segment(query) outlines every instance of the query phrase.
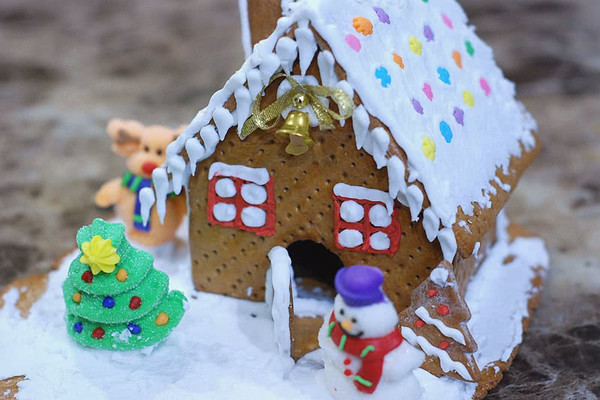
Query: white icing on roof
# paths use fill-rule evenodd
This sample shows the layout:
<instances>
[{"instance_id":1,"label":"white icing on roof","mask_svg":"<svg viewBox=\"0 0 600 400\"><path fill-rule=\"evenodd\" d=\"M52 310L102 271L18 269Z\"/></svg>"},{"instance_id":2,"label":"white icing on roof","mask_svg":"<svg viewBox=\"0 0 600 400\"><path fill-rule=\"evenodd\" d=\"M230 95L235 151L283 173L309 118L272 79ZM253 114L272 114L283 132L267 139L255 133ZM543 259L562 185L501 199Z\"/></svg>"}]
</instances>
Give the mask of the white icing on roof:
<instances>
[{"instance_id":1,"label":"white icing on roof","mask_svg":"<svg viewBox=\"0 0 600 400\"><path fill-rule=\"evenodd\" d=\"M320 0L284 1L284 14L272 35L255 45L252 53L243 65L211 99L207 107L200 111L188 127L167 150L167 164L154 173L157 209L160 216L164 216L166 194L180 191L195 172L195 164L211 156L232 125L239 130L250 114L252 103L274 73L289 70L296 54L303 74L316 56L321 80L352 94L356 91L363 103L356 108L352 121L357 148L363 148L374 157L378 168L388 167L390 196L410 207L412 220L419 220L425 197L415 180L422 182L430 205L425 226L428 238L440 240L445 259L451 261L456 253L457 245L451 228L459 206L467 214L472 214L474 202L485 208L491 206L489 192L496 192L491 183L499 166L507 173L511 156L521 154L521 143L527 150L536 144L531 131L536 128L534 120L514 98L514 85L505 79L494 61L492 51L474 33L474 29L467 25L466 16L455 0L418 1L381 0L377 2L362 0L347 0L341 8L339 2ZM371 116L380 119L389 129L395 141L406 152L410 187L404 179L405 166L397 157L388 158L389 137L383 129L369 126ZM329 43L331 51L320 51L308 23ZM348 79L340 82L333 68L334 62L340 63ZM231 95L235 97L237 109L229 111L223 106ZM355 27L355 17L363 17L364 29ZM293 26L297 26L293 39L284 36ZM190 164L180 154L184 148L189 152ZM147 195L144 207L152 207L151 196ZM199 131L202 144L196 136Z\"/></svg>"}]
</instances>

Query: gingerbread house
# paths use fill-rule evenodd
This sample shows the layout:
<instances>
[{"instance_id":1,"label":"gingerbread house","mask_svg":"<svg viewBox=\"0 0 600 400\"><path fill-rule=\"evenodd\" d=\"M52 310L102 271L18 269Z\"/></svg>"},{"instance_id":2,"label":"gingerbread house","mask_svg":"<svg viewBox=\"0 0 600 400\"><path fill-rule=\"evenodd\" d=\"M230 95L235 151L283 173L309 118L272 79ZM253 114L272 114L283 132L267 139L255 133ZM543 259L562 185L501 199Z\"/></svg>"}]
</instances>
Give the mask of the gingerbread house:
<instances>
[{"instance_id":1,"label":"gingerbread house","mask_svg":"<svg viewBox=\"0 0 600 400\"><path fill-rule=\"evenodd\" d=\"M451 296L462 306L467 283L485 257L486 248L495 241L495 221L519 179L539 148L533 119L515 98L515 88L496 66L491 49L476 36L460 6L455 1L387 0L301 0L290 2L248 0L241 7L247 49L253 48L242 66L211 99L167 152L167 164L153 172L154 189L146 189L140 194L145 213L153 206L164 216L166 195L187 188L189 205L189 234L194 283L197 289L255 301L273 301L273 281L269 251L278 246L287 250L291 268L283 295L290 308L287 350L296 358L315 348L320 323L319 299L329 297L336 269L355 264L379 266L386 275L384 290L400 312L411 308L411 293L428 280L431 272L445 259L455 290ZM244 125L283 96L293 87L336 89L346 94L354 106L350 117L334 120L333 129L320 129L320 121L311 106L306 107L312 144L305 153L296 156L285 151L290 140L274 134L283 126L274 119L248 135L243 135ZM342 105L319 92L320 104L341 115ZM281 111L282 120L295 108L292 104ZM475 351L477 344L469 340L467 352Z\"/></svg>"}]
</instances>

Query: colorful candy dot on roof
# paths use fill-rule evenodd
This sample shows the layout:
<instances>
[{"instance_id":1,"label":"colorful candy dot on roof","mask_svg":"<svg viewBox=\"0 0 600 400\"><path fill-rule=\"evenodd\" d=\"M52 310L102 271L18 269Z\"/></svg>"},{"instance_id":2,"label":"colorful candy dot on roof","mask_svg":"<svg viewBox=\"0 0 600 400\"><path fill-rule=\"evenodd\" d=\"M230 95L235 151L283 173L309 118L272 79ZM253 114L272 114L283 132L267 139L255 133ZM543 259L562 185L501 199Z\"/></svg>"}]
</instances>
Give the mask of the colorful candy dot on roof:
<instances>
[{"instance_id":1,"label":"colorful candy dot on roof","mask_svg":"<svg viewBox=\"0 0 600 400\"><path fill-rule=\"evenodd\" d=\"M390 19L388 14L382 9L378 7L374 7L373 9L377 15L380 22L387 24L390 24Z\"/></svg>"},{"instance_id":2,"label":"colorful candy dot on roof","mask_svg":"<svg viewBox=\"0 0 600 400\"><path fill-rule=\"evenodd\" d=\"M433 31L429 25L425 25L424 30L424 35L428 42L434 41L435 37Z\"/></svg>"},{"instance_id":3,"label":"colorful candy dot on roof","mask_svg":"<svg viewBox=\"0 0 600 400\"><path fill-rule=\"evenodd\" d=\"M430 1L428 0L421 0L425 3L428 3Z\"/></svg>"},{"instance_id":4,"label":"colorful candy dot on roof","mask_svg":"<svg viewBox=\"0 0 600 400\"><path fill-rule=\"evenodd\" d=\"M475 52L475 50L471 42L467 40L466 42L465 40L465 45L467 53L471 56L473 56Z\"/></svg>"},{"instance_id":5,"label":"colorful candy dot on roof","mask_svg":"<svg viewBox=\"0 0 600 400\"><path fill-rule=\"evenodd\" d=\"M447 305L441 304L443 305L438 306L436 310L436 311L439 315L444 316L448 315L450 313L449 309Z\"/></svg>"},{"instance_id":6,"label":"colorful candy dot on roof","mask_svg":"<svg viewBox=\"0 0 600 400\"><path fill-rule=\"evenodd\" d=\"M92 272L88 270L89 271L86 271L82 274L81 279L85 282L89 284L91 284L93 280L93 276Z\"/></svg>"},{"instance_id":7,"label":"colorful candy dot on roof","mask_svg":"<svg viewBox=\"0 0 600 400\"><path fill-rule=\"evenodd\" d=\"M81 333L83 329L83 326L81 322L76 322L73 326L73 330L78 333Z\"/></svg>"},{"instance_id":8,"label":"colorful candy dot on roof","mask_svg":"<svg viewBox=\"0 0 600 400\"><path fill-rule=\"evenodd\" d=\"M127 328L132 334L136 335L141 333L141 327L138 325L133 323L129 323L127 326Z\"/></svg>"},{"instance_id":9,"label":"colorful candy dot on roof","mask_svg":"<svg viewBox=\"0 0 600 400\"><path fill-rule=\"evenodd\" d=\"M436 160L435 159L436 146L433 140L429 137L423 137L422 142L422 150L425 157L432 161Z\"/></svg>"},{"instance_id":10,"label":"colorful candy dot on roof","mask_svg":"<svg viewBox=\"0 0 600 400\"><path fill-rule=\"evenodd\" d=\"M451 143L453 137L453 133L449 125L444 121L443 120L440 124L440 132L444 138L447 143Z\"/></svg>"},{"instance_id":11,"label":"colorful candy dot on roof","mask_svg":"<svg viewBox=\"0 0 600 400\"><path fill-rule=\"evenodd\" d=\"M101 339L104 337L105 333L104 329L102 327L98 327L92 331L92 337L96 338L97 339Z\"/></svg>"},{"instance_id":12,"label":"colorful candy dot on roof","mask_svg":"<svg viewBox=\"0 0 600 400\"><path fill-rule=\"evenodd\" d=\"M438 346L441 350L445 350L448 349L449 345L450 345L448 341L442 341Z\"/></svg>"},{"instance_id":13,"label":"colorful candy dot on roof","mask_svg":"<svg viewBox=\"0 0 600 400\"><path fill-rule=\"evenodd\" d=\"M112 297L108 296L107 296L103 299L102 306L109 309L114 307L115 303L114 299Z\"/></svg>"},{"instance_id":14,"label":"colorful candy dot on roof","mask_svg":"<svg viewBox=\"0 0 600 400\"><path fill-rule=\"evenodd\" d=\"M141 298L137 296L133 296L130 301L129 306L129 308L133 310L138 309L141 305Z\"/></svg>"},{"instance_id":15,"label":"colorful candy dot on roof","mask_svg":"<svg viewBox=\"0 0 600 400\"><path fill-rule=\"evenodd\" d=\"M351 34L349 34L345 36L345 40L349 47L358 52L361 50L361 44L359 39L355 36Z\"/></svg>"},{"instance_id":16,"label":"colorful candy dot on roof","mask_svg":"<svg viewBox=\"0 0 600 400\"><path fill-rule=\"evenodd\" d=\"M421 328L426 325L424 321L420 319L416 321L415 321L414 325L418 328Z\"/></svg>"},{"instance_id":17,"label":"colorful candy dot on roof","mask_svg":"<svg viewBox=\"0 0 600 400\"><path fill-rule=\"evenodd\" d=\"M405 67L403 60L403 59L401 56L394 52L393 55L393 61L402 69L406 68Z\"/></svg>"},{"instance_id":18,"label":"colorful candy dot on roof","mask_svg":"<svg viewBox=\"0 0 600 400\"><path fill-rule=\"evenodd\" d=\"M463 92L463 99L465 103L466 104L470 107L474 107L475 103L473 93L467 90Z\"/></svg>"},{"instance_id":19,"label":"colorful candy dot on roof","mask_svg":"<svg viewBox=\"0 0 600 400\"><path fill-rule=\"evenodd\" d=\"M409 36L409 47L412 52L417 55L422 55L422 45L421 41L417 38L413 36Z\"/></svg>"},{"instance_id":20,"label":"colorful candy dot on roof","mask_svg":"<svg viewBox=\"0 0 600 400\"><path fill-rule=\"evenodd\" d=\"M459 125L464 126L464 112L461 108L457 107L455 107L453 113L453 115L456 121Z\"/></svg>"},{"instance_id":21,"label":"colorful candy dot on roof","mask_svg":"<svg viewBox=\"0 0 600 400\"><path fill-rule=\"evenodd\" d=\"M421 104L418 100L413 98L411 101L412 105L416 112L422 115L423 115L424 111L424 110Z\"/></svg>"},{"instance_id":22,"label":"colorful candy dot on roof","mask_svg":"<svg viewBox=\"0 0 600 400\"><path fill-rule=\"evenodd\" d=\"M454 60L458 68L461 69L463 68L462 61L462 57L459 51L455 50L453 53L452 57Z\"/></svg>"},{"instance_id":23,"label":"colorful candy dot on roof","mask_svg":"<svg viewBox=\"0 0 600 400\"><path fill-rule=\"evenodd\" d=\"M480 85L486 96L490 96L491 92L491 88L489 85L489 84L485 78L481 78L480 81Z\"/></svg>"},{"instance_id":24,"label":"colorful candy dot on roof","mask_svg":"<svg viewBox=\"0 0 600 400\"><path fill-rule=\"evenodd\" d=\"M440 67L437 70L437 71L439 75L439 79L443 82L449 85L451 84L449 71L446 68Z\"/></svg>"},{"instance_id":25,"label":"colorful candy dot on roof","mask_svg":"<svg viewBox=\"0 0 600 400\"><path fill-rule=\"evenodd\" d=\"M433 296L437 295L438 291L435 289L431 289L427 292L427 296L430 297L435 297Z\"/></svg>"},{"instance_id":26,"label":"colorful candy dot on roof","mask_svg":"<svg viewBox=\"0 0 600 400\"><path fill-rule=\"evenodd\" d=\"M427 83L425 83L423 89L422 89L424 93L430 101L433 101L433 97L434 97L431 85Z\"/></svg>"},{"instance_id":27,"label":"colorful candy dot on roof","mask_svg":"<svg viewBox=\"0 0 600 400\"><path fill-rule=\"evenodd\" d=\"M448 28L453 29L453 23L451 19L445 14L442 14L442 19L444 23L444 24L448 26Z\"/></svg>"},{"instance_id":28,"label":"colorful candy dot on roof","mask_svg":"<svg viewBox=\"0 0 600 400\"><path fill-rule=\"evenodd\" d=\"M357 32L362 34L365 36L371 35L373 32L373 27L372 23L366 18L361 16L359 17L355 17L353 20L353 26Z\"/></svg>"},{"instance_id":29,"label":"colorful candy dot on roof","mask_svg":"<svg viewBox=\"0 0 600 400\"><path fill-rule=\"evenodd\" d=\"M381 85L385 88L387 88L391 83L391 77L388 72L387 68L380 66L375 72L375 77L381 81Z\"/></svg>"}]
</instances>

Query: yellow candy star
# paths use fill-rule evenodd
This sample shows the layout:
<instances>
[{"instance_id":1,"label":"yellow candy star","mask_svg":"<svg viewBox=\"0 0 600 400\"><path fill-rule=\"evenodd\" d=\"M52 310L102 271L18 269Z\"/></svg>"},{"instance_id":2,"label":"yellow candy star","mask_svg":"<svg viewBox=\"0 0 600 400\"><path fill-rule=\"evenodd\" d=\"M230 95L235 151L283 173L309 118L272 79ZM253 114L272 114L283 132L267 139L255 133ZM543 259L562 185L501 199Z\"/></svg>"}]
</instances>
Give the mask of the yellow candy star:
<instances>
[{"instance_id":1,"label":"yellow candy star","mask_svg":"<svg viewBox=\"0 0 600 400\"><path fill-rule=\"evenodd\" d=\"M110 239L103 239L100 235L96 235L90 240L92 241L82 243L81 248L84 255L80 257L80 262L89 265L93 274L96 275L101 272L108 273L112 273L115 269L116 264L120 261L120 257L116 252L116 248L112 246L112 243Z\"/></svg>"},{"instance_id":2,"label":"yellow candy star","mask_svg":"<svg viewBox=\"0 0 600 400\"><path fill-rule=\"evenodd\" d=\"M435 159L436 146L433 140L429 137L423 137L422 142L423 142L422 149L424 156L429 159L432 161L436 160Z\"/></svg>"},{"instance_id":3,"label":"yellow candy star","mask_svg":"<svg viewBox=\"0 0 600 400\"><path fill-rule=\"evenodd\" d=\"M422 54L422 45L421 41L417 38L413 36L409 36L409 46L411 51L415 54L421 56Z\"/></svg>"}]
</instances>

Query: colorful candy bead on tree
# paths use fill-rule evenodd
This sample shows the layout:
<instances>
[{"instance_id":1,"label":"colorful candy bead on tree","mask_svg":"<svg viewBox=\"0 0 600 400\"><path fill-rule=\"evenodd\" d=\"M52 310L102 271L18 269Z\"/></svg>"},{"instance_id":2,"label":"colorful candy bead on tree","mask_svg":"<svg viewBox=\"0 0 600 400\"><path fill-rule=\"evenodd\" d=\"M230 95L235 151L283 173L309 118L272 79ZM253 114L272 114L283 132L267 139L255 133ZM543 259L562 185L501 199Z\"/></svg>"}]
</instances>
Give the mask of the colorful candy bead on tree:
<instances>
[{"instance_id":1,"label":"colorful candy bead on tree","mask_svg":"<svg viewBox=\"0 0 600 400\"><path fill-rule=\"evenodd\" d=\"M133 248L124 236L125 228L122 224L111 224L97 218L91 225L81 228L77 235L77 242L81 252L71 263L67 279L63 286L64 300L67 306L68 334L80 344L91 347L113 350L131 350L153 345L165 339L179 323L184 313L184 304L187 300L180 291L168 291L169 279L166 274L153 268L153 257L147 252Z\"/></svg>"}]
</instances>

